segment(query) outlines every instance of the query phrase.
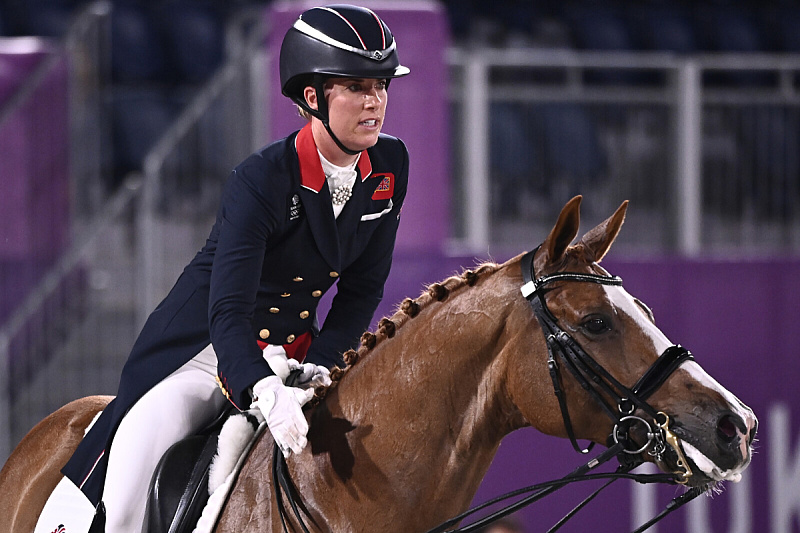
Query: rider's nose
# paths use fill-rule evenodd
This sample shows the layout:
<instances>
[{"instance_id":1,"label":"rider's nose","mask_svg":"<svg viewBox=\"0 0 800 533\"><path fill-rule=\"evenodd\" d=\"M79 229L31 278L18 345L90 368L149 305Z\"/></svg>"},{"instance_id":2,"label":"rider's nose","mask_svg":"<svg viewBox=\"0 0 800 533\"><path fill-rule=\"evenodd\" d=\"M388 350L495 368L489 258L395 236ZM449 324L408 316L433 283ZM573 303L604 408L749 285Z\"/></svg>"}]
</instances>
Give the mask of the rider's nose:
<instances>
[{"instance_id":1,"label":"rider's nose","mask_svg":"<svg viewBox=\"0 0 800 533\"><path fill-rule=\"evenodd\" d=\"M365 105L369 107L377 107L381 102L381 98L379 93L377 89L373 88L372 90L368 91L365 97Z\"/></svg>"}]
</instances>

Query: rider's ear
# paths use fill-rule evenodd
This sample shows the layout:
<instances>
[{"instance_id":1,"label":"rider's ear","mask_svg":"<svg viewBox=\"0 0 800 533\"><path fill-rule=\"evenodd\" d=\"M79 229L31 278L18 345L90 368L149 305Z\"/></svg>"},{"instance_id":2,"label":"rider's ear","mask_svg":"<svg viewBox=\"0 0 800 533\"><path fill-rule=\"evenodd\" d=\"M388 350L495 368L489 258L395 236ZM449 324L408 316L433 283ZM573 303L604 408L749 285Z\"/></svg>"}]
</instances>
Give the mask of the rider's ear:
<instances>
[{"instance_id":1,"label":"rider's ear","mask_svg":"<svg viewBox=\"0 0 800 533\"><path fill-rule=\"evenodd\" d=\"M624 221L628 203L627 199L620 206L613 215L597 226L588 232L582 237L581 242L589 254L595 262L600 262L607 252L616 238Z\"/></svg>"},{"instance_id":2,"label":"rider's ear","mask_svg":"<svg viewBox=\"0 0 800 533\"><path fill-rule=\"evenodd\" d=\"M559 262L563 257L568 247L577 236L580 220L580 205L582 198L580 195L571 199L563 208L555 225L542 245L542 249L547 253L544 259L546 264L553 264Z\"/></svg>"},{"instance_id":3,"label":"rider's ear","mask_svg":"<svg viewBox=\"0 0 800 533\"><path fill-rule=\"evenodd\" d=\"M318 109L317 94L316 89L312 86L306 86L303 94L306 102L310 108L316 110Z\"/></svg>"}]
</instances>

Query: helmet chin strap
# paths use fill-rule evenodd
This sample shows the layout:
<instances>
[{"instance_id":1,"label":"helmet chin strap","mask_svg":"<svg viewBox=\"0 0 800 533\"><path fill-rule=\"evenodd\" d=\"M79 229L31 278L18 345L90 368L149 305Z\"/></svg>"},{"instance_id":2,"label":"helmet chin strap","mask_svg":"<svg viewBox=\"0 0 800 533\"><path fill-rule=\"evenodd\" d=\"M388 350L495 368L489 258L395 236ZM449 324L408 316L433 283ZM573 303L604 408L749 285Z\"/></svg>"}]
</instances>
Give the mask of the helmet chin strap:
<instances>
[{"instance_id":1,"label":"helmet chin strap","mask_svg":"<svg viewBox=\"0 0 800 533\"><path fill-rule=\"evenodd\" d=\"M297 98L293 100L310 114L320 120L328 133L337 146L345 153L349 155L358 155L362 150L352 150L344 145L333 132L330 126L327 102L324 96L324 78L316 75L313 81L313 86L316 92L318 108L314 109L309 106L304 98Z\"/></svg>"},{"instance_id":2,"label":"helmet chin strap","mask_svg":"<svg viewBox=\"0 0 800 533\"><path fill-rule=\"evenodd\" d=\"M339 148L344 152L349 155L357 155L362 151L356 150L352 150L346 147L335 135L330 127L328 120L322 120L323 124L326 130L329 134L332 139Z\"/></svg>"}]
</instances>

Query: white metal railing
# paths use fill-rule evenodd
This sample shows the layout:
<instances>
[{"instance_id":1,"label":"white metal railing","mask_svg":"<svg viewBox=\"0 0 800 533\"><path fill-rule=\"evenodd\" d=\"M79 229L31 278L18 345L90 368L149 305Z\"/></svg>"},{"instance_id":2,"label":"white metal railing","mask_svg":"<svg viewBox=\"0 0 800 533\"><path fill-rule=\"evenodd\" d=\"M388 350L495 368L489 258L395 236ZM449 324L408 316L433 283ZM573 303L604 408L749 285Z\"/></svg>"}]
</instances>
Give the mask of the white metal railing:
<instances>
[{"instance_id":1,"label":"white metal railing","mask_svg":"<svg viewBox=\"0 0 800 533\"><path fill-rule=\"evenodd\" d=\"M450 50L447 57L454 74L450 100L461 109L458 130L452 137L461 143L455 147L457 163L452 176L461 177L464 200L455 209L463 217L461 234L455 236L454 243L459 249L486 250L488 244L508 239L509 232L498 231L498 213L493 211L492 187L505 178L502 173L492 174L491 160L507 147L493 146L492 127L504 128L504 124L493 124L495 104L512 104L521 114L527 109L565 103L573 104L602 113L602 109L639 108L666 110L667 119L658 133L662 142L670 146L662 160L664 176L670 184L663 189L662 216L655 222L664 227L658 242L654 243L647 232L641 233L649 248L695 256L714 248L728 250L745 245L756 249L765 244L740 238L759 230L748 229L752 220L724 218L719 225L738 228L735 237L726 229L708 231L714 220L709 213L709 186L716 186L704 165L707 135L704 120L712 106L729 106L726 112L734 116L747 106L779 106L782 113L795 113L800 107L800 94L796 77L800 69L800 55L710 55L682 56L668 53L602 52L532 49L460 48ZM797 232L800 199L791 197L787 215L778 221L777 238L769 251L776 253L800 250ZM709 75L747 72L774 76L770 83L741 86L709 83L706 79ZM591 83L587 77L598 72L602 74L659 75L661 81L640 83L632 82ZM646 178L612 168L609 179L621 190L632 187L632 182ZM754 174L745 176L738 173L739 187L748 187L747 181L756 182L761 178ZM796 176L788 174L778 177L789 188ZM717 241L709 242L709 234L721 235ZM599 141L607 144L614 141L607 138ZM535 79L544 73L545 82ZM560 79L552 81L554 71Z\"/></svg>"},{"instance_id":2,"label":"white metal railing","mask_svg":"<svg viewBox=\"0 0 800 533\"><path fill-rule=\"evenodd\" d=\"M676 222L676 237L677 247L684 255L697 256L701 249L700 227L701 223L702 201L701 170L702 166L701 157L702 130L701 87L700 71L696 62L692 60L682 61L678 69L676 96L676 171L674 177L677 205L684 207L683 212L674 212L672 217Z\"/></svg>"},{"instance_id":3,"label":"white metal railing","mask_svg":"<svg viewBox=\"0 0 800 533\"><path fill-rule=\"evenodd\" d=\"M138 320L140 325L172 286L181 270L204 242L214 218L222 185L235 165L267 140L262 137L266 129L262 89L265 84L262 79L264 55L259 46L263 38L259 12L246 14L257 17L248 25L252 30L229 43L231 59L220 69L145 157L143 168L145 185L142 205L137 217L137 230L142 249L139 274L144 290L139 306ZM236 28L243 25L241 20L227 35L237 35Z\"/></svg>"},{"instance_id":4,"label":"white metal railing","mask_svg":"<svg viewBox=\"0 0 800 533\"><path fill-rule=\"evenodd\" d=\"M43 418L40 411L27 418L28 408L13 405L10 391L30 376L29 365L45 365L49 355L42 352L62 342L58 337L65 334L74 323L78 293L80 264L95 235L94 230L82 234L55 263L8 318L0 326L0 435L0 458L4 461L12 446L24 433L29 420ZM67 35L64 48L69 66L69 136L71 147L69 158L63 158L70 163L70 212L78 217L88 212L86 199L93 195L90 190L102 190L100 179L100 144L102 137L96 133L105 121L98 109L102 104L103 56L108 51L109 5L106 1L86 5L75 19ZM44 61L0 111L0 125L8 118L25 112L25 106L43 107L34 98L47 103L53 95L44 94L43 84L53 70L64 64L64 53L60 49ZM50 138L53 128L67 128L66 123L51 124L52 116L45 114L38 123L31 114L31 146L38 145L37 135ZM64 390L65 387L52 387L38 391L38 398L47 399L53 390ZM106 205L104 213L117 209L122 198L117 198ZM40 219L37 224L46 232L56 222ZM95 194L94 210L99 210L99 200ZM33 325L46 331L29 331ZM32 44L39 40L31 37L27 38ZM47 46L57 47L57 43L51 42Z\"/></svg>"},{"instance_id":5,"label":"white metal railing","mask_svg":"<svg viewBox=\"0 0 800 533\"><path fill-rule=\"evenodd\" d=\"M54 352L65 345L68 336L75 333L77 326L73 321L80 320L75 316L64 316L76 307L71 300L82 296L73 290L65 295L58 294L67 279L82 268L97 269L96 261L98 244L111 228L118 227L125 212L131 209L139 193L140 183L132 178L107 202L90 227L78 238L5 323L0 330L0 361L3 366L0 400L0 427L5 428L0 433L0 459L4 460L10 452L14 443L18 442L33 422L38 421L51 411L77 396L65 399L59 396L46 404L44 411L31 412L10 398L9 392L12 388L9 379L19 379L19 371L12 373L11 368L12 357L16 358L22 366L40 361L39 366L43 367L52 355L39 353L42 349L41 342L16 342L26 335L25 331L33 321L48 315L41 325L47 327L47 331L35 331L34 336L64 334L60 339L53 339L50 347ZM107 335L108 331L92 331L89 336L82 337L81 363L87 366L98 366L101 361L109 359L109 354L99 353L97 336ZM78 387L91 383L92 378L84 374L90 368L75 368L83 378L72 385ZM56 383L37 390L36 393L42 401L53 394ZM12 407L18 410L13 415L25 423L12 421ZM96 352L97 357L86 358L86 352ZM35 373L37 368L27 368L27 372ZM67 384L62 382L59 386L63 391ZM97 309L86 309L85 312L97 312ZM136 291L124 295L129 299ZM69 321L69 326L63 327L65 321ZM17 350L12 354L12 346Z\"/></svg>"},{"instance_id":6,"label":"white metal railing","mask_svg":"<svg viewBox=\"0 0 800 533\"><path fill-rule=\"evenodd\" d=\"M174 266L183 266L209 230L208 217L213 217L220 186L233 164L255 148L256 137L267 130L260 116L251 116L251 110L264 108L254 102L264 81L254 79L265 71L259 66L264 54L256 46L260 38L257 28L244 39L231 34L231 58L191 103L146 158L144 175L131 175L111 198L102 199L99 206L83 197L81 220L75 241L0 330L0 463L4 462L13 447L33 424L71 399L88 393L113 395L122 365L145 315L151 311L160 295L175 280ZM47 338L58 337L43 347L41 331L30 331L42 316L50 316L54 301L67 309L71 300L85 299L71 318L56 314L58 332L46 331ZM78 23L80 36L68 39L68 48L84 53L91 43L103 43L104 31L95 25ZM93 160L73 167L81 194L96 189L101 176ZM102 142L99 124L90 124L89 115L78 121L79 138L91 137L86 147L92 156ZM25 363L21 371L29 382L13 401L8 392L12 357ZM73 94L103 98L102 82L96 80ZM96 3L89 14L97 24L108 14L103 3ZM77 291L61 294L65 281L77 274L81 279ZM90 97L81 109L95 109ZM101 71L103 67L94 65L92 71Z\"/></svg>"},{"instance_id":7,"label":"white metal railing","mask_svg":"<svg viewBox=\"0 0 800 533\"><path fill-rule=\"evenodd\" d=\"M64 61L63 55L54 53L41 62L20 88L0 110L0 126L5 126L19 116L23 116L27 108L37 103L42 105L44 101L42 96L48 81L55 71ZM4 458L10 447L12 437L7 430L11 424L9 391L12 381L10 351L11 341L17 324L16 315L12 315L8 320L8 326L0 329L0 429L0 457ZM47 49L51 45L35 38L23 38L32 49ZM41 132L37 130L31 132L29 141L33 143L42 141L42 137L36 135ZM46 224L54 221L46 219L39 222ZM25 301L22 313L30 305ZM5 216L16 216L16 213L2 215Z\"/></svg>"},{"instance_id":8,"label":"white metal railing","mask_svg":"<svg viewBox=\"0 0 800 533\"><path fill-rule=\"evenodd\" d=\"M107 200L105 172L103 166L111 149L111 125L110 114L106 109L111 80L111 1L99 0L87 4L75 18L64 40L64 46L72 66L69 70L70 82L70 162L71 204L75 215L81 222L89 220L101 210L103 203Z\"/></svg>"}]
</instances>

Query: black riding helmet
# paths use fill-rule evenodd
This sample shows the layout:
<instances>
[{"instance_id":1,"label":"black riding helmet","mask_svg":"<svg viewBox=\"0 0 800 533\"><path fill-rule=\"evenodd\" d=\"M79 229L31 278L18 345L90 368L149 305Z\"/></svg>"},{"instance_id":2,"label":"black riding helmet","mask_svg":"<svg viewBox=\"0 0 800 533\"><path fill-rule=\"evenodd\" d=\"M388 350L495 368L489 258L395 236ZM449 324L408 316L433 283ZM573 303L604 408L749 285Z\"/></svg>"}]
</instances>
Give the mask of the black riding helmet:
<instances>
[{"instance_id":1,"label":"black riding helmet","mask_svg":"<svg viewBox=\"0 0 800 533\"><path fill-rule=\"evenodd\" d=\"M353 155L359 153L344 146L330 129L328 111L323 89L325 79L332 77L383 79L389 80L406 75L411 71L400 64L396 49L396 42L387 25L371 10L357 6L337 4L309 9L302 13L285 35L280 52L280 74L282 93L306 111L320 120L336 144L346 153ZM313 86L317 92L318 110L309 108L303 93L306 86Z\"/></svg>"}]
</instances>

